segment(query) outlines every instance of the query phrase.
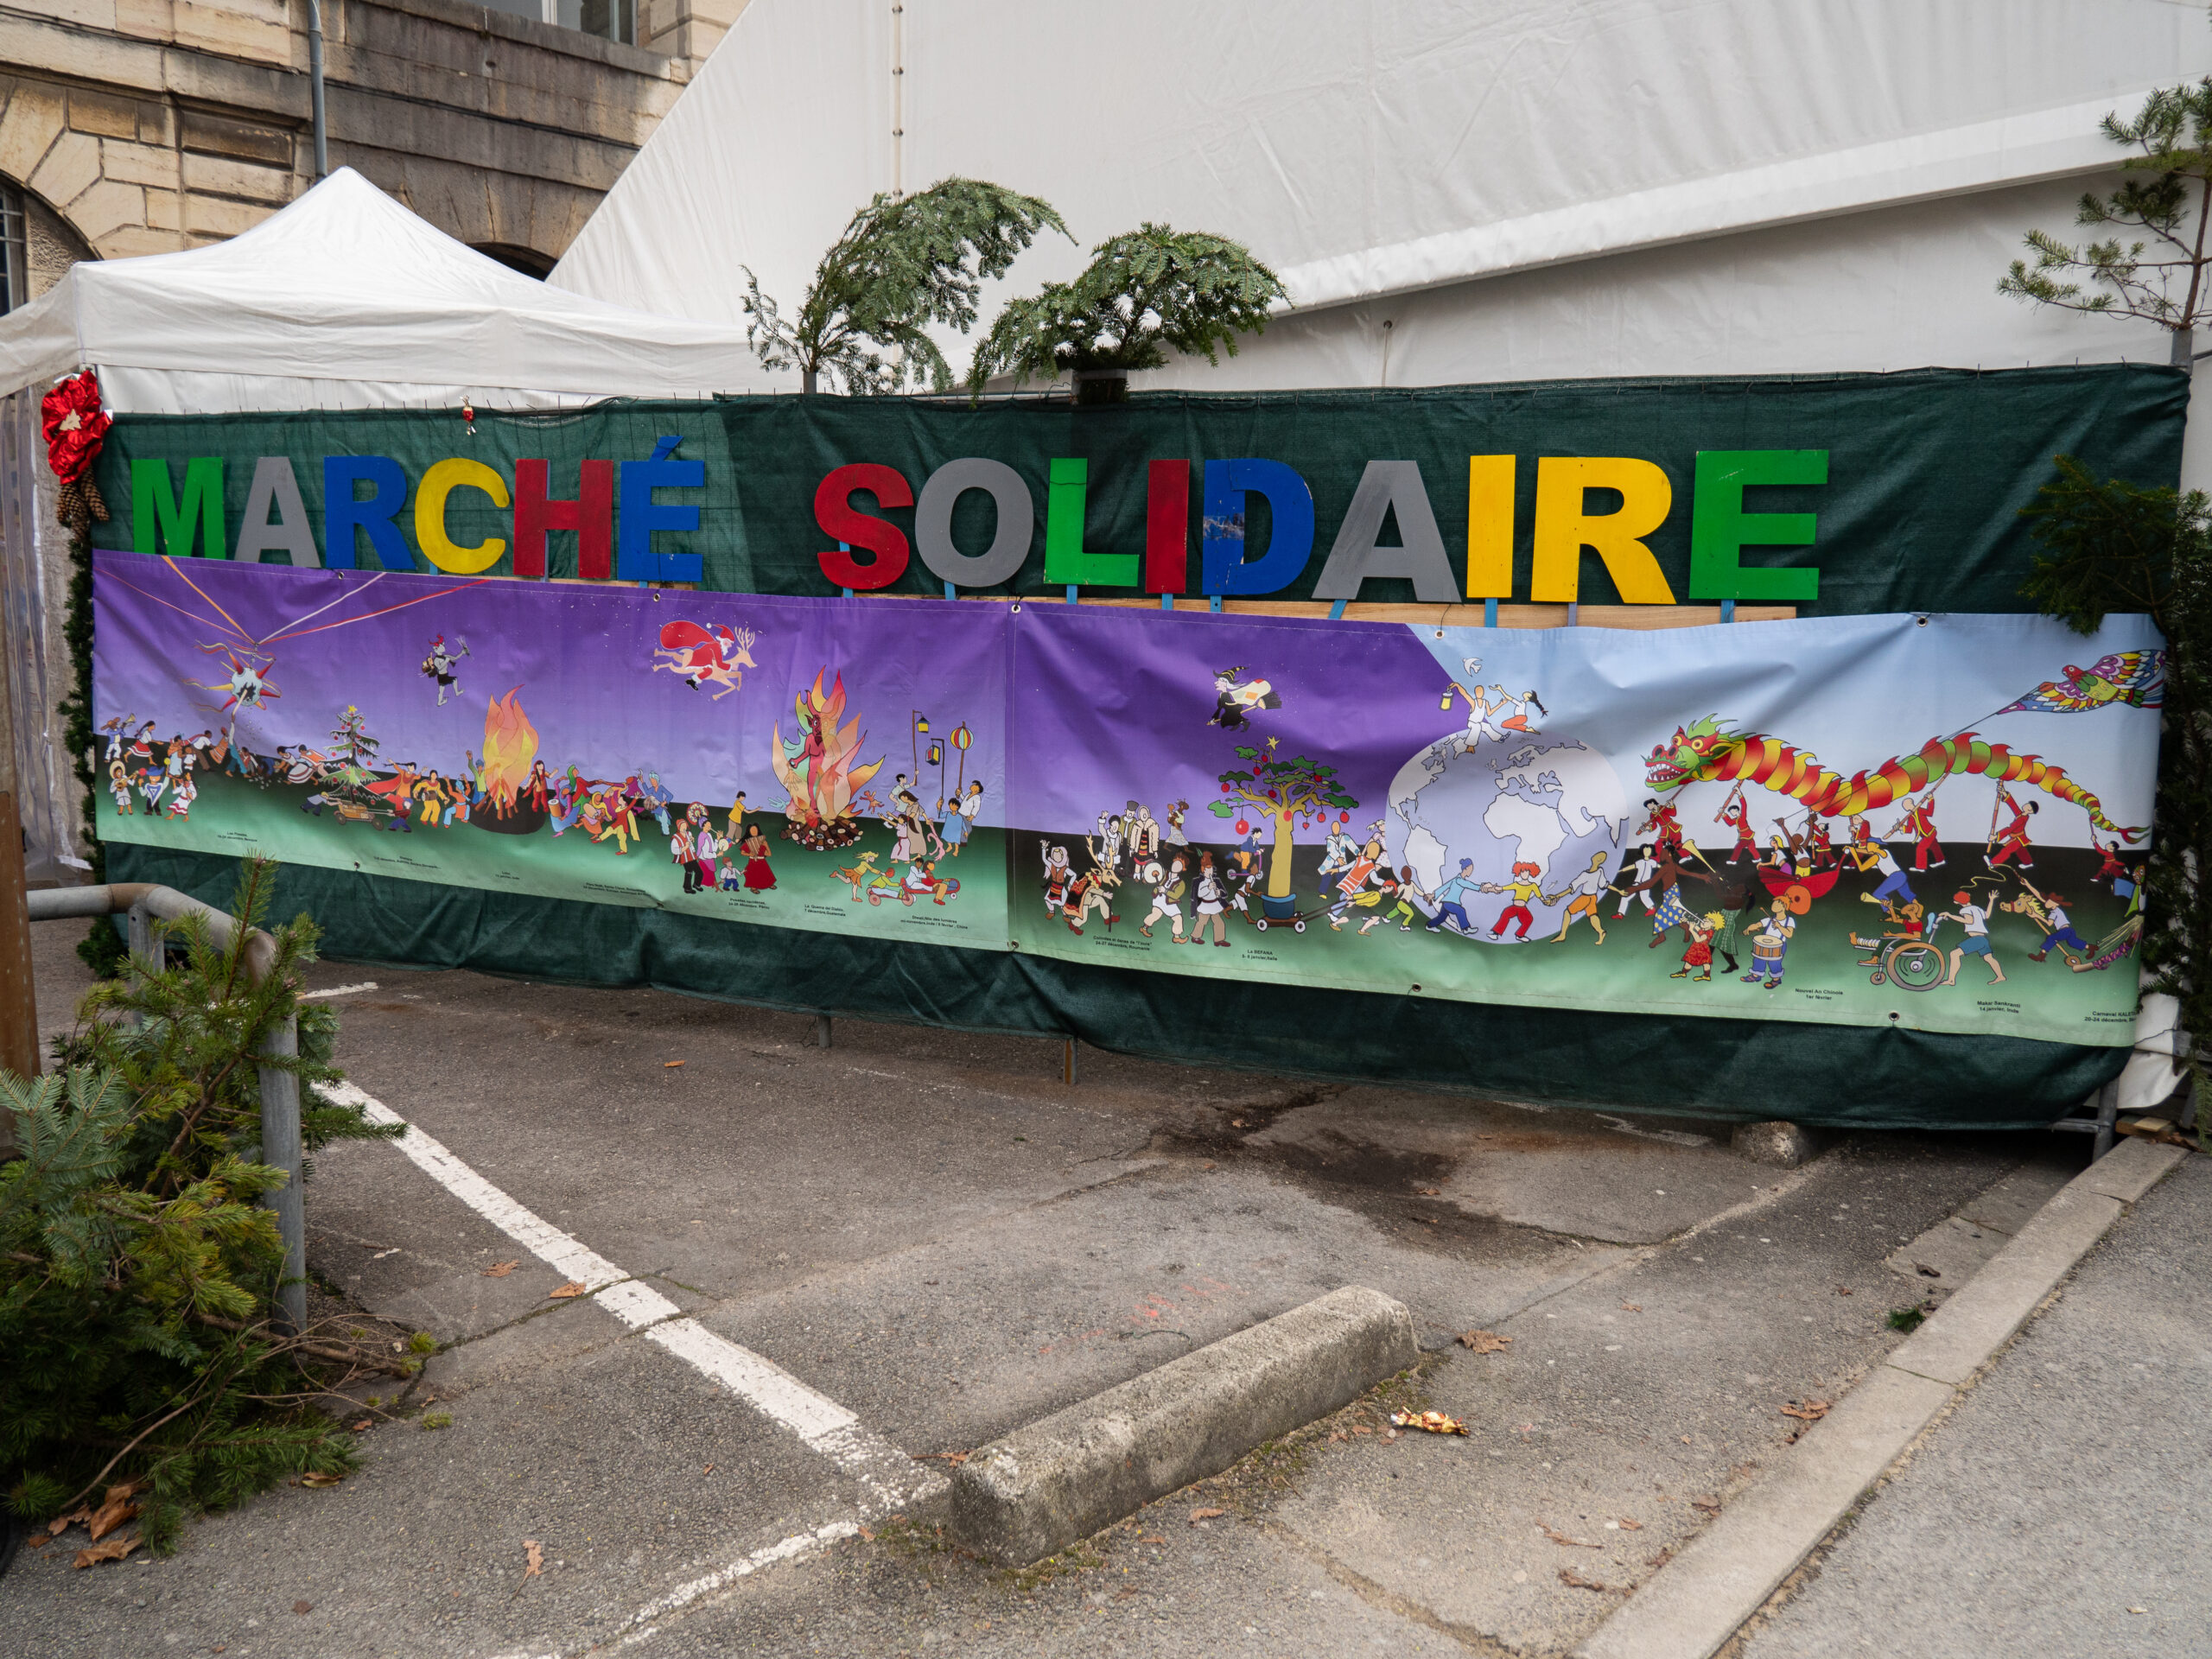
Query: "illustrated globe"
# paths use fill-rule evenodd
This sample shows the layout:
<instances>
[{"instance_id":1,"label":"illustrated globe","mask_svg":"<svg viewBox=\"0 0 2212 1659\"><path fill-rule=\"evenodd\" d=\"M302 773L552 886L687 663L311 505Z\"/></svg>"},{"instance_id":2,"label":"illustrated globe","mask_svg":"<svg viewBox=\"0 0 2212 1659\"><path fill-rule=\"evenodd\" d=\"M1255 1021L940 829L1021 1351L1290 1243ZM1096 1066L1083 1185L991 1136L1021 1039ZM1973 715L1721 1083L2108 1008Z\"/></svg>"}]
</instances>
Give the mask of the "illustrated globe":
<instances>
[{"instance_id":1,"label":"illustrated globe","mask_svg":"<svg viewBox=\"0 0 2212 1659\"><path fill-rule=\"evenodd\" d=\"M1620 865L1630 810L1618 776L1601 755L1573 737L1547 733L1481 741L1471 747L1459 734L1430 744L1408 759L1393 780L1388 800L1386 848L1393 868L1410 866L1421 887L1432 891L1471 859L1471 877L1478 883L1508 884L1515 862L1536 864L1544 893L1557 895L1602 852L1608 856L1603 868L1610 880ZM1458 898L1484 941L1511 895L1468 892ZM1562 905L1547 910L1537 899L1529 905L1536 918L1527 937L1531 943L1556 931ZM1519 943L1519 934L1509 928L1503 942Z\"/></svg>"}]
</instances>

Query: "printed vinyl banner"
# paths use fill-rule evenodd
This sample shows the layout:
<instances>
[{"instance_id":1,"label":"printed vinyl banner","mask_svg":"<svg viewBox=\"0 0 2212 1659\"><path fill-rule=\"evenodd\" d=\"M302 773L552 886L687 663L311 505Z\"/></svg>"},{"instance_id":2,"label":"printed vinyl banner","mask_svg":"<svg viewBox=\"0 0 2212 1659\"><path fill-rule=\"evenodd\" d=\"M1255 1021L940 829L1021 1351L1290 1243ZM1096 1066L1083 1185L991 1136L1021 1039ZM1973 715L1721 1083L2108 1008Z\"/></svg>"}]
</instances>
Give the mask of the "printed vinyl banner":
<instances>
[{"instance_id":1,"label":"printed vinyl banner","mask_svg":"<svg viewBox=\"0 0 2212 1659\"><path fill-rule=\"evenodd\" d=\"M813 599L274 568L101 551L95 558L95 716L105 744L105 839L727 919L734 951L762 925L1046 956L1138 971L1491 1004L1882 1027L2119 1047L2130 1042L2164 658L2147 620L2116 617L2094 639L2023 616L1851 616L1655 632L1442 628L1053 604Z\"/></svg>"}]
</instances>

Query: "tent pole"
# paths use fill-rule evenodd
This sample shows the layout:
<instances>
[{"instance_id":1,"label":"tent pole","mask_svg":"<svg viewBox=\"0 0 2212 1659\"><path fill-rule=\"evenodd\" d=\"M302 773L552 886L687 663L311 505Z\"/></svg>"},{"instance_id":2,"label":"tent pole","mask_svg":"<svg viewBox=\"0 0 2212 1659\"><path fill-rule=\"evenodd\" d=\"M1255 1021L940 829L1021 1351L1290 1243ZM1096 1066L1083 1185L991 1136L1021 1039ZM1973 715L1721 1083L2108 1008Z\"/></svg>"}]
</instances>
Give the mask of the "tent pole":
<instances>
[{"instance_id":1,"label":"tent pole","mask_svg":"<svg viewBox=\"0 0 2212 1659\"><path fill-rule=\"evenodd\" d=\"M327 177L328 172L324 84L322 21L320 0L307 0L308 20L308 52L315 175L318 181Z\"/></svg>"}]
</instances>

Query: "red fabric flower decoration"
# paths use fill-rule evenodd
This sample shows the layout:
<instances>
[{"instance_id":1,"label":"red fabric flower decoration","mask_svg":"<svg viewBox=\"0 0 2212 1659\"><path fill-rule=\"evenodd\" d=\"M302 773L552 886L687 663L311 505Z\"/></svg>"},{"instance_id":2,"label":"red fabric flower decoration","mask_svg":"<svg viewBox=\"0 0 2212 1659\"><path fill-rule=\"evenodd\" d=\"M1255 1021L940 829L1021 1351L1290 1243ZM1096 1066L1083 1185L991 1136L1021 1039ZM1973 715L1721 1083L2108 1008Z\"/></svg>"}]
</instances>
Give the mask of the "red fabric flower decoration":
<instances>
[{"instance_id":1,"label":"red fabric flower decoration","mask_svg":"<svg viewBox=\"0 0 2212 1659\"><path fill-rule=\"evenodd\" d=\"M66 485L86 476L100 449L112 419L100 407L100 390L94 372L89 369L54 386L43 397L41 434L48 448L50 467L57 479Z\"/></svg>"}]
</instances>

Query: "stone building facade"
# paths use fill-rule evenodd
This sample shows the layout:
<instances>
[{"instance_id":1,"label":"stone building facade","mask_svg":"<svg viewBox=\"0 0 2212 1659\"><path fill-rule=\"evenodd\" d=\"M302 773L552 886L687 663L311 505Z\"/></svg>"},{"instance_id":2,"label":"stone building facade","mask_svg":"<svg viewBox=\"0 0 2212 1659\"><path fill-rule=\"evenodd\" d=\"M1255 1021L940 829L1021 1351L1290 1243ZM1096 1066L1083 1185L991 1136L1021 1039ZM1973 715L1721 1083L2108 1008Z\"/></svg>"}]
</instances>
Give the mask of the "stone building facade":
<instances>
[{"instance_id":1,"label":"stone building facade","mask_svg":"<svg viewBox=\"0 0 2212 1659\"><path fill-rule=\"evenodd\" d=\"M220 240L251 226L314 182L307 0L0 0L0 245L8 265L0 311L38 296L73 260L176 251ZM745 4L745 0L502 0L498 7L439 0L322 0L329 166L351 165L446 232L537 276L549 268Z\"/></svg>"}]
</instances>

